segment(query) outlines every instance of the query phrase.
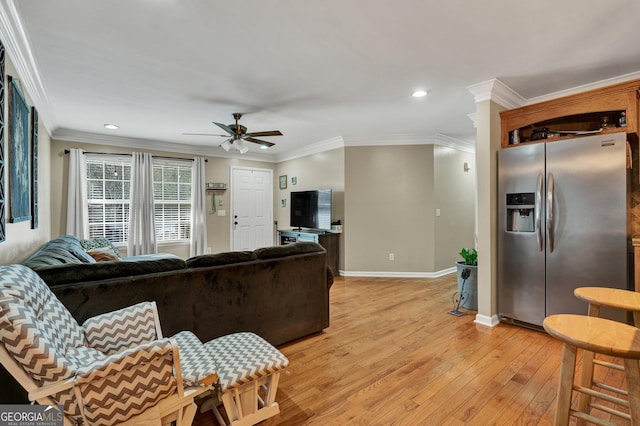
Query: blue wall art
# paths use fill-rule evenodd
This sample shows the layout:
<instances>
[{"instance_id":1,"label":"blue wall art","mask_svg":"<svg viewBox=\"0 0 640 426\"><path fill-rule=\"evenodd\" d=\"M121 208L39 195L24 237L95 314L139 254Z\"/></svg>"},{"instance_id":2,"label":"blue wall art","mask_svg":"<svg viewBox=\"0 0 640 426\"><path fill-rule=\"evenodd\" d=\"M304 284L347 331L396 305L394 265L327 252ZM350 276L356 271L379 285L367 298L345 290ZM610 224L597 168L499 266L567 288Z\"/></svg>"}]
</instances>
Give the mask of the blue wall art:
<instances>
[{"instance_id":1,"label":"blue wall art","mask_svg":"<svg viewBox=\"0 0 640 426\"><path fill-rule=\"evenodd\" d=\"M9 89L9 119L8 132L10 177L9 181L10 197L10 222L16 223L31 220L31 209L30 194L31 174L29 148L29 107L21 92L16 80L8 75Z\"/></svg>"}]
</instances>

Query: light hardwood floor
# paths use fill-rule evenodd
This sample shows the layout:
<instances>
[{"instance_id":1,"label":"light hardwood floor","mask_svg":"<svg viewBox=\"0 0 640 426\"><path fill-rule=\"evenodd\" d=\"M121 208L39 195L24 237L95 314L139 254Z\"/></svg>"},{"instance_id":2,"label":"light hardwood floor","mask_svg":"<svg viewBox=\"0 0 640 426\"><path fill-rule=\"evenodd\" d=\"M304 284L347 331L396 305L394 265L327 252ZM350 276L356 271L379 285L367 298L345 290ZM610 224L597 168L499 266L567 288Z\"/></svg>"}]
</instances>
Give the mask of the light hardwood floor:
<instances>
[{"instance_id":1,"label":"light hardwood floor","mask_svg":"<svg viewBox=\"0 0 640 426\"><path fill-rule=\"evenodd\" d=\"M277 397L282 413L260 424L265 426L284 425L481 425L552 424L561 351L560 343L542 332L504 324L491 328L475 324L475 311L459 318L447 313L452 307L452 296L456 289L455 274L436 279L394 279L338 277L331 290L330 327L321 333L290 343L279 348L290 360L291 365L282 375ZM622 373L597 370L596 376L607 383L620 386L624 379ZM195 424L201 426L218 424L210 412L198 415ZM607 415L595 413L608 420Z\"/></svg>"}]
</instances>

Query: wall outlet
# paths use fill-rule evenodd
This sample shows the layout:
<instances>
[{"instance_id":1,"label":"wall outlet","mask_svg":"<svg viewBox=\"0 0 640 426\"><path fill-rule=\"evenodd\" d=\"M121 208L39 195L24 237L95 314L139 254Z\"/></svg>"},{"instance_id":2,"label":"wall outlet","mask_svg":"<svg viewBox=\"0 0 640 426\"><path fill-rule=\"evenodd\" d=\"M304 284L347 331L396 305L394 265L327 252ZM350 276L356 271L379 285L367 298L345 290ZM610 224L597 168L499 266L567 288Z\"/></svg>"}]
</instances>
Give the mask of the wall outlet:
<instances>
[{"instance_id":1,"label":"wall outlet","mask_svg":"<svg viewBox=\"0 0 640 426\"><path fill-rule=\"evenodd\" d=\"M389 253L389 261L394 261L395 259L395 254L393 253Z\"/></svg>"},{"instance_id":2,"label":"wall outlet","mask_svg":"<svg viewBox=\"0 0 640 426\"><path fill-rule=\"evenodd\" d=\"M206 252L207 254L211 254L212 252L212 251L211 247L207 247Z\"/></svg>"},{"instance_id":3,"label":"wall outlet","mask_svg":"<svg viewBox=\"0 0 640 426\"><path fill-rule=\"evenodd\" d=\"M226 216L226 210L217 210L217 215L220 216Z\"/></svg>"}]
</instances>

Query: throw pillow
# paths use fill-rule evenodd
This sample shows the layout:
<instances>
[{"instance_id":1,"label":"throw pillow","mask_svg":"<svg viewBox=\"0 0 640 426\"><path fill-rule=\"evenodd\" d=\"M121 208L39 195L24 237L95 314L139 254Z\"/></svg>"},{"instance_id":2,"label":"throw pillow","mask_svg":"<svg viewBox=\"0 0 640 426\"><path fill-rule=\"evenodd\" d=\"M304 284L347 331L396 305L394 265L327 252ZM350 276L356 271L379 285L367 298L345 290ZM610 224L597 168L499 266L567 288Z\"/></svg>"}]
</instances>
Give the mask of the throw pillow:
<instances>
[{"instance_id":1,"label":"throw pillow","mask_svg":"<svg viewBox=\"0 0 640 426\"><path fill-rule=\"evenodd\" d=\"M87 251L100 248L107 247L112 249L116 256L120 257L120 253L118 248L106 238L93 238L95 239L81 240L80 241L81 246Z\"/></svg>"},{"instance_id":2,"label":"throw pillow","mask_svg":"<svg viewBox=\"0 0 640 426\"><path fill-rule=\"evenodd\" d=\"M119 261L120 259L111 248L107 247L100 248L91 250L90 249L87 253L98 262L113 261Z\"/></svg>"}]
</instances>

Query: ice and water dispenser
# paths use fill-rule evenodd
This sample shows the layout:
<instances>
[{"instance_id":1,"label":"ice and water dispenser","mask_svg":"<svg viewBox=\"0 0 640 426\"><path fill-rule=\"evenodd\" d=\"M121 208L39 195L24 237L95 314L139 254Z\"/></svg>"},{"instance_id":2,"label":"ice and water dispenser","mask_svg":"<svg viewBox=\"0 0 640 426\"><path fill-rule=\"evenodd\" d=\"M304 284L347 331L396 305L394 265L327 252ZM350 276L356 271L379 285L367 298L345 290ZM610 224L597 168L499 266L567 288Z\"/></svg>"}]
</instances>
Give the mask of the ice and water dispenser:
<instances>
[{"instance_id":1,"label":"ice and water dispenser","mask_svg":"<svg viewBox=\"0 0 640 426\"><path fill-rule=\"evenodd\" d=\"M535 232L535 225L534 221L535 213L535 193L510 193L506 194L507 224L507 231L516 232Z\"/></svg>"}]
</instances>

